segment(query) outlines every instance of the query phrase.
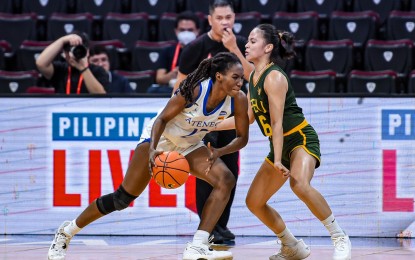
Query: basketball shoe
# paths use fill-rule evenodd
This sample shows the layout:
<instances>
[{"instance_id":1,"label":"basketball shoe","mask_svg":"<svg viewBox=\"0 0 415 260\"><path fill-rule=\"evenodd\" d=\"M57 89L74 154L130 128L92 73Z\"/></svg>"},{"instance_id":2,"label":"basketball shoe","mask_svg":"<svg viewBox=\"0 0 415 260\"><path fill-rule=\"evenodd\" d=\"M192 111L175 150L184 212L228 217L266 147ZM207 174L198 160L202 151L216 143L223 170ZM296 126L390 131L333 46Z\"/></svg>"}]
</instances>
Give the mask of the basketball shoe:
<instances>
[{"instance_id":1,"label":"basketball shoe","mask_svg":"<svg viewBox=\"0 0 415 260\"><path fill-rule=\"evenodd\" d=\"M212 242L214 244L223 244L224 240L224 238L215 228L212 232L211 236L209 238L209 242Z\"/></svg>"},{"instance_id":2,"label":"basketball shoe","mask_svg":"<svg viewBox=\"0 0 415 260\"><path fill-rule=\"evenodd\" d=\"M350 260L351 258L351 242L349 238L350 237L346 235L338 237L332 239L335 249L333 255L333 260Z\"/></svg>"},{"instance_id":3,"label":"basketball shoe","mask_svg":"<svg viewBox=\"0 0 415 260\"><path fill-rule=\"evenodd\" d=\"M66 255L66 252L72 237L71 235L64 232L64 227L70 224L70 221L66 221L61 224L56 233L53 241L49 249L48 254L48 260L64 260Z\"/></svg>"},{"instance_id":4,"label":"basketball shoe","mask_svg":"<svg viewBox=\"0 0 415 260\"><path fill-rule=\"evenodd\" d=\"M223 227L219 225L216 225L215 228L216 231L220 233L219 234L223 237L223 240L233 240L235 239L235 235L226 227Z\"/></svg>"},{"instance_id":5,"label":"basketball shoe","mask_svg":"<svg viewBox=\"0 0 415 260\"><path fill-rule=\"evenodd\" d=\"M197 244L190 242L189 242L183 254L183 260L220 260L218 259L224 260L233 259L232 253L228 251L217 251L210 248L209 245L204 244L200 243L201 244Z\"/></svg>"},{"instance_id":6,"label":"basketball shoe","mask_svg":"<svg viewBox=\"0 0 415 260\"><path fill-rule=\"evenodd\" d=\"M302 239L299 239L295 245L286 245L282 244L280 251L276 254L269 257L270 260L299 260L307 258L310 254L310 250L308 246L304 243Z\"/></svg>"}]
</instances>

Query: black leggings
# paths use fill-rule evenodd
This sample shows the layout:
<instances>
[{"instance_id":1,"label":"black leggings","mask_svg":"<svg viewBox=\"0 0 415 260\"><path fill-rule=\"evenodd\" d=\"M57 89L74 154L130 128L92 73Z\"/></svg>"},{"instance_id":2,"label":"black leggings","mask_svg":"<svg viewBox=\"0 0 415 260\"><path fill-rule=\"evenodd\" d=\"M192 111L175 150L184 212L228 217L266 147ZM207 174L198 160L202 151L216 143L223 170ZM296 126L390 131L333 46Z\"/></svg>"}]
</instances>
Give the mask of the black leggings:
<instances>
[{"instance_id":1,"label":"black leggings","mask_svg":"<svg viewBox=\"0 0 415 260\"><path fill-rule=\"evenodd\" d=\"M235 130L228 130L226 131L212 132L205 136L204 141L206 145L209 141L214 148L220 148L228 144L236 137ZM199 217L201 217L201 214L206 201L208 198L213 188L210 184L202 180L197 178L196 181L196 204ZM238 178L239 167L238 163L239 155L239 151L234 153L225 155L221 157L221 158L230 170L235 177L236 181ZM233 201L235 195L236 185L231 192L230 198L217 224L223 227L227 227L228 221L229 221L231 208Z\"/></svg>"}]
</instances>

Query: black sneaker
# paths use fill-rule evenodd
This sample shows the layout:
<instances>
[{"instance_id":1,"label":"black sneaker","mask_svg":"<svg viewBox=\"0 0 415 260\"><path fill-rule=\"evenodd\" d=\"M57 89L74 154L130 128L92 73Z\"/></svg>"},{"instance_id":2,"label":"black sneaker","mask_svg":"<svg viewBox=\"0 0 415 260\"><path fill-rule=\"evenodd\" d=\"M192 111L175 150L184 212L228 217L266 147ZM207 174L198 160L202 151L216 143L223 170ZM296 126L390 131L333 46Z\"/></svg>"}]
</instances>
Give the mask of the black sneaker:
<instances>
[{"instance_id":1,"label":"black sneaker","mask_svg":"<svg viewBox=\"0 0 415 260\"><path fill-rule=\"evenodd\" d=\"M225 241L228 240L233 240L235 239L235 235L226 227L224 228L219 225L217 225L216 224L215 229L222 237Z\"/></svg>"},{"instance_id":2,"label":"black sneaker","mask_svg":"<svg viewBox=\"0 0 415 260\"><path fill-rule=\"evenodd\" d=\"M212 232L211 237L210 235L209 242L210 242L214 244L223 244L224 240L223 236L215 229Z\"/></svg>"}]
</instances>

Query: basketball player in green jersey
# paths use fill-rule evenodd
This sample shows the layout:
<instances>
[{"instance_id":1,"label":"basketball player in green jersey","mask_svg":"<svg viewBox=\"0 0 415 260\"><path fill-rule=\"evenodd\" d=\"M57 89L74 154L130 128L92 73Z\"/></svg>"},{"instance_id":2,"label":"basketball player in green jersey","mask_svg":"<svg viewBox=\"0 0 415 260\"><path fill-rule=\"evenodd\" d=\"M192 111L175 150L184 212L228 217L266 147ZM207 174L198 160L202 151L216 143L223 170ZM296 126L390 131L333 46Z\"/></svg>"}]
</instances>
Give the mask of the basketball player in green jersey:
<instances>
[{"instance_id":1,"label":"basketball player in green jersey","mask_svg":"<svg viewBox=\"0 0 415 260\"><path fill-rule=\"evenodd\" d=\"M320 153L318 136L312 126L308 124L301 109L296 102L295 95L288 77L280 67L276 65L278 60L290 58L295 55L293 43L294 39L291 33L276 30L274 26L269 24L262 24L251 30L245 52L246 59L255 65L255 70L250 74L248 99L250 102L248 111L250 123L256 120L264 136L268 136L270 143L270 152L262 164L251 185L246 198L247 207L255 215L270 229L278 236L282 243L280 251L274 255L270 256L270 260L285 259L303 259L309 256L311 249L301 240L297 240L287 227L285 223L277 211L268 205L267 201L289 180L291 189L307 206L314 215L319 219L329 232L335 248L332 259L338 260L351 258L351 244L349 238L337 223L327 202L323 197L310 183L316 169L320 164ZM224 121L218 125L217 130L232 129L234 123L231 119Z\"/></svg>"}]
</instances>

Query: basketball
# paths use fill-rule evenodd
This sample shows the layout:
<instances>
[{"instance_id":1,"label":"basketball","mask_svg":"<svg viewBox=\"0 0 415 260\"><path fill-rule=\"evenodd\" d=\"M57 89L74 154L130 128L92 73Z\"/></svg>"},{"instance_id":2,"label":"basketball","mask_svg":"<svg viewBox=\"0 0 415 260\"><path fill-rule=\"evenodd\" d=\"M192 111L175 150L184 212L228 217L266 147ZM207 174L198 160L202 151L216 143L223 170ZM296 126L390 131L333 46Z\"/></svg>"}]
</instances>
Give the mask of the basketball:
<instances>
[{"instance_id":1,"label":"basketball","mask_svg":"<svg viewBox=\"0 0 415 260\"><path fill-rule=\"evenodd\" d=\"M155 157L155 165L152 169L153 177L156 183L162 187L168 189L175 189L179 187L184 184L187 180L189 175L190 168L188 162L185 157L181 154L175 151L170 151L168 152L164 152Z\"/></svg>"}]
</instances>

